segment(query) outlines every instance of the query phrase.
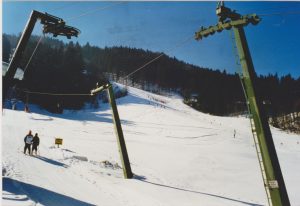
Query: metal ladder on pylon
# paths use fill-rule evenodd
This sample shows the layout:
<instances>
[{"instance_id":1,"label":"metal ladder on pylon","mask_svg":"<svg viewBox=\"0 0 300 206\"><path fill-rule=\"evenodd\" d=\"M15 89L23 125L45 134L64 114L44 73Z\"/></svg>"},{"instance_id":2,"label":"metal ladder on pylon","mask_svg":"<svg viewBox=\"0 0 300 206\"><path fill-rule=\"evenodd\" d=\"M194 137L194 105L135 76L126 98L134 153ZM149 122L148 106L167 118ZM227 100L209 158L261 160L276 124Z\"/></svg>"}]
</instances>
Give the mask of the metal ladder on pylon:
<instances>
[{"instance_id":1,"label":"metal ladder on pylon","mask_svg":"<svg viewBox=\"0 0 300 206\"><path fill-rule=\"evenodd\" d=\"M249 113L249 117L250 121L251 129L253 136L255 146L260 168L264 184L264 187L266 192L268 203L269 206L273 206L270 193L270 189L269 187L267 178L266 173L264 167L261 150L260 150L258 138L255 125L254 120L251 113L249 109L250 109L248 106Z\"/></svg>"},{"instance_id":2,"label":"metal ladder on pylon","mask_svg":"<svg viewBox=\"0 0 300 206\"><path fill-rule=\"evenodd\" d=\"M230 35L231 39L233 48L233 52L235 57L235 60L239 77L240 79L244 95L247 102L247 107L249 115L250 123L254 141L256 151L262 176L262 177L264 184L265 191L267 196L268 204L269 206L273 206L271 197L270 190L267 178L266 173L263 162L261 150L259 144L258 138L254 121L250 108L248 100L248 96L246 91L244 87L242 74L240 70L241 70L241 65L239 62L239 57L237 53L237 48L234 43L234 38L231 30Z\"/></svg>"}]
</instances>

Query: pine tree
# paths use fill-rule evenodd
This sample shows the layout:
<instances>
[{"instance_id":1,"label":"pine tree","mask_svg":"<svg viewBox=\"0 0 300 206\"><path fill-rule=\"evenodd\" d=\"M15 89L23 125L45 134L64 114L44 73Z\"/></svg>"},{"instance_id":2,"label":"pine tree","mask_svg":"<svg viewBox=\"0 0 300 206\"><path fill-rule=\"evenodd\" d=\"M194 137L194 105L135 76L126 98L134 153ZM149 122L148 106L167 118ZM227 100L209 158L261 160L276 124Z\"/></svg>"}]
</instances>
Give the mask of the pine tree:
<instances>
[{"instance_id":1,"label":"pine tree","mask_svg":"<svg viewBox=\"0 0 300 206\"><path fill-rule=\"evenodd\" d=\"M11 45L6 35L2 35L2 61L7 62L9 62L9 59L11 51Z\"/></svg>"}]
</instances>

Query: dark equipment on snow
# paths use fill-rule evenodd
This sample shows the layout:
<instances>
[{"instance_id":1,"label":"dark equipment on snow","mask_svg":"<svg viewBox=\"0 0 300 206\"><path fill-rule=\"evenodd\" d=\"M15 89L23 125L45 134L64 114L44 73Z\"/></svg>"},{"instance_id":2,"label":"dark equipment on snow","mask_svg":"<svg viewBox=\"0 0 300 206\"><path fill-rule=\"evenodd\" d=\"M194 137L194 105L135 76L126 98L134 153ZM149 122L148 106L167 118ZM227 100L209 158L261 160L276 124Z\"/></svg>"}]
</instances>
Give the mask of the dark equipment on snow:
<instances>
[{"instance_id":1,"label":"dark equipment on snow","mask_svg":"<svg viewBox=\"0 0 300 206\"><path fill-rule=\"evenodd\" d=\"M17 69L20 63L22 56L35 25L38 19L40 20L41 24L43 24L43 33L52 33L54 37L59 36L66 36L69 40L73 36L77 37L81 31L76 28L72 27L66 25L63 19L57 17L46 13L43 13L33 10L16 48L10 63L9 64L7 72L4 77L3 82L3 87L2 100L4 100L7 94L8 89L12 86L14 77Z\"/></svg>"},{"instance_id":2,"label":"dark equipment on snow","mask_svg":"<svg viewBox=\"0 0 300 206\"><path fill-rule=\"evenodd\" d=\"M241 76L242 84L245 89L245 95L250 116L251 126L261 170L269 205L278 206L290 206L290 203L285 185L276 151L267 118L263 109L262 100L257 94L257 87L255 84L255 79L257 79L243 27L248 25L250 23L254 25L258 24L260 22L260 18L255 14L247 15L243 16L224 6L224 2L220 2L217 7L216 12L218 19L217 25L208 27L208 28L201 27L200 31L196 32L195 37L196 40L200 40L205 37L212 35L216 32L220 32L226 29L228 30L233 29L238 53L243 72L243 75Z\"/></svg>"},{"instance_id":3,"label":"dark equipment on snow","mask_svg":"<svg viewBox=\"0 0 300 206\"><path fill-rule=\"evenodd\" d=\"M119 116L116 104L112 84L108 83L91 91L91 95L93 95L107 89L108 96L109 98L109 102L111 106L112 110L113 120L118 143L119 151L123 168L124 178L129 179L133 177L133 175L130 164L125 141L123 133Z\"/></svg>"}]
</instances>

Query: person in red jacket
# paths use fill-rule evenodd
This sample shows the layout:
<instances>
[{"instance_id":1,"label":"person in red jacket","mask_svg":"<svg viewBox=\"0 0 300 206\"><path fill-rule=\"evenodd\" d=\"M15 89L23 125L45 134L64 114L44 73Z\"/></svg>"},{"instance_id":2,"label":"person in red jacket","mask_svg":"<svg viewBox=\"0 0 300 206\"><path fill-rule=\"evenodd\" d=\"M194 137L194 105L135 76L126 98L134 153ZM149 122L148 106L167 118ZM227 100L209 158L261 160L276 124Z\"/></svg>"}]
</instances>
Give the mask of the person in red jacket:
<instances>
[{"instance_id":1,"label":"person in red jacket","mask_svg":"<svg viewBox=\"0 0 300 206\"><path fill-rule=\"evenodd\" d=\"M26 153L27 148L30 156L31 154L31 146L33 139L33 138L32 134L31 129L28 134L25 136L24 140L25 144L24 149L24 154L26 154Z\"/></svg>"}]
</instances>

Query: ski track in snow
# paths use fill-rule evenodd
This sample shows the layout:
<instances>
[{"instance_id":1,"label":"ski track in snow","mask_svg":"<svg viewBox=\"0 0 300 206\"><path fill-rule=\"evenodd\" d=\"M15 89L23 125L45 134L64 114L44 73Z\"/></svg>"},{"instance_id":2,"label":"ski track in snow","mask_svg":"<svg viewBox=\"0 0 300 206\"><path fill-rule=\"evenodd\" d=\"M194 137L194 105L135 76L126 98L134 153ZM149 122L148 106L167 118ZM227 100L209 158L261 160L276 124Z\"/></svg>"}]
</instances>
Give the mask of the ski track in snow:
<instances>
[{"instance_id":1,"label":"ski track in snow","mask_svg":"<svg viewBox=\"0 0 300 206\"><path fill-rule=\"evenodd\" d=\"M218 117L198 112L182 103L182 99L177 96L165 97L129 87L129 95L117 100L118 108L132 169L135 175L133 179L125 180L123 176L109 105L105 104L98 110L88 109L76 112L65 111L63 115L51 114L31 105L32 114L4 109L2 116L2 170L3 178L2 205L6 206L31 205L59 205L63 206L92 205L122 205L127 206L140 205L153 206L164 205L187 206L200 205L211 206L226 205L230 206L241 205L267 205L266 195L264 190L251 132L249 120L243 117ZM300 182L300 178L298 174L300 157L300 136L286 133L272 127L273 136L290 199L292 205L300 206L300 198L297 194ZM23 139L29 129L40 134L41 143L38 156L23 155ZM54 144L55 137L63 138L63 145L58 149ZM233 138L233 130L236 130L236 138Z\"/></svg>"}]
</instances>

